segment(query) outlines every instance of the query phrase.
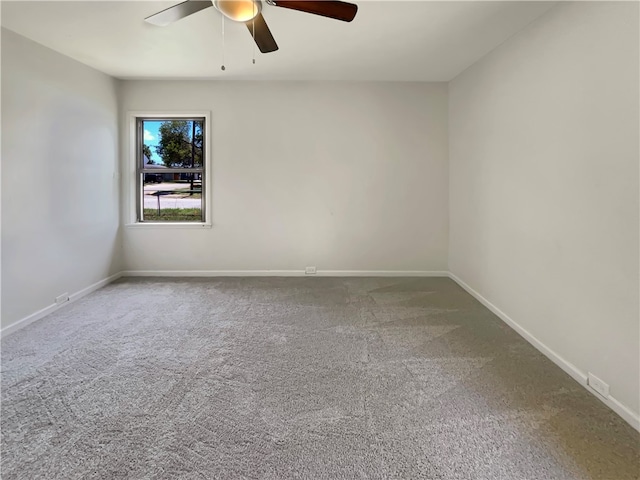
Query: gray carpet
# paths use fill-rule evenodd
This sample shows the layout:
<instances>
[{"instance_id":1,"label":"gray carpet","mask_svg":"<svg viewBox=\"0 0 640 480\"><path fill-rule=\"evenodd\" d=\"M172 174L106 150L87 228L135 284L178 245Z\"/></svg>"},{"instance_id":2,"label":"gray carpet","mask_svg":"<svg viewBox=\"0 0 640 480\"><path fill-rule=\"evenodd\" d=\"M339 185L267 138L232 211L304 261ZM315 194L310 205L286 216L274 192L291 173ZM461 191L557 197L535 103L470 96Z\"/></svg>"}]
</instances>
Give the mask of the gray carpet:
<instances>
[{"instance_id":1,"label":"gray carpet","mask_svg":"<svg viewBox=\"0 0 640 480\"><path fill-rule=\"evenodd\" d=\"M65 479L328 478L525 479L638 479L640 435L450 280L441 278L223 278L215 279L122 279L2 340L2 479Z\"/></svg>"}]
</instances>

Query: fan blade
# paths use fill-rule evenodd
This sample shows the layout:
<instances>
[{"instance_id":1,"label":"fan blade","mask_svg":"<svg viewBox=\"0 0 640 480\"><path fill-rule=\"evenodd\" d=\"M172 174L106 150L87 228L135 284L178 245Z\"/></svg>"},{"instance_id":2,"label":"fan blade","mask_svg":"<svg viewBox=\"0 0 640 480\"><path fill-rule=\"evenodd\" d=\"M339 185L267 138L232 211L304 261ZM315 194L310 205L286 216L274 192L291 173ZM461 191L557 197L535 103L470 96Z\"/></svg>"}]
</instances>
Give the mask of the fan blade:
<instances>
[{"instance_id":1,"label":"fan blade","mask_svg":"<svg viewBox=\"0 0 640 480\"><path fill-rule=\"evenodd\" d=\"M151 24L159 26L166 26L176 21L202 10L213 6L212 0L188 0L186 1L163 10L146 18L145 21Z\"/></svg>"},{"instance_id":2,"label":"fan blade","mask_svg":"<svg viewBox=\"0 0 640 480\"><path fill-rule=\"evenodd\" d=\"M255 41L259 49L263 53L267 53L275 51L279 48L275 41L265 20L260 12L254 19L247 22L246 23L250 33L254 36L254 24L255 26Z\"/></svg>"},{"instance_id":3,"label":"fan blade","mask_svg":"<svg viewBox=\"0 0 640 480\"><path fill-rule=\"evenodd\" d=\"M277 6L331 18L347 22L351 22L354 18L358 9L357 5L341 1L323 0L268 0L267 3Z\"/></svg>"}]
</instances>

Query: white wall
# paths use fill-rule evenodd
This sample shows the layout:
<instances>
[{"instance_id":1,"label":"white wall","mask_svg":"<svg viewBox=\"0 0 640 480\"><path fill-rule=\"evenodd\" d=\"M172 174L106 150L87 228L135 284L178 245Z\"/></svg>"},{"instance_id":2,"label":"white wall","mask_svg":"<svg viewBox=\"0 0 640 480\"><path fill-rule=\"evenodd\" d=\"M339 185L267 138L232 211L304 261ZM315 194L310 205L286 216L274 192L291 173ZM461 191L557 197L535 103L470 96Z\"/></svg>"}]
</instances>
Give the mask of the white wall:
<instances>
[{"instance_id":1,"label":"white wall","mask_svg":"<svg viewBox=\"0 0 640 480\"><path fill-rule=\"evenodd\" d=\"M7 327L54 303L55 297L66 292L73 294L121 270L121 242L119 238L118 160L118 128L116 80L2 28L2 328Z\"/></svg>"},{"instance_id":2,"label":"white wall","mask_svg":"<svg viewBox=\"0 0 640 480\"><path fill-rule=\"evenodd\" d=\"M611 396L637 414L640 410L639 293L639 52L638 3L562 3L450 83L450 270L531 334L583 373L592 372L611 385Z\"/></svg>"},{"instance_id":3,"label":"white wall","mask_svg":"<svg viewBox=\"0 0 640 480\"><path fill-rule=\"evenodd\" d=\"M155 110L211 110L212 118L213 229L195 229L125 228L124 236L127 270L301 270L310 265L322 270L415 271L446 270L448 241L447 90L446 84L406 83L281 83L126 81L122 86L123 134L127 133L126 111ZM129 149L125 143L122 157L126 165Z\"/></svg>"}]
</instances>

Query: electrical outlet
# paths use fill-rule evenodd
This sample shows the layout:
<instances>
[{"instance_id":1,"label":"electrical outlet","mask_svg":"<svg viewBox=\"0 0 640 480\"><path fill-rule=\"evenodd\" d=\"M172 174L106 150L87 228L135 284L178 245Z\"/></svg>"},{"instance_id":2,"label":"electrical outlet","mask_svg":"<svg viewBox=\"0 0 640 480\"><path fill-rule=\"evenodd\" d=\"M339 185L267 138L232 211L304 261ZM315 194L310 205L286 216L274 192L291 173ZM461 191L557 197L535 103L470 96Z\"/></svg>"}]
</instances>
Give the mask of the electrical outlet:
<instances>
[{"instance_id":1,"label":"electrical outlet","mask_svg":"<svg viewBox=\"0 0 640 480\"><path fill-rule=\"evenodd\" d=\"M69 301L69 293L65 293L55 298L55 303L58 305L62 304Z\"/></svg>"},{"instance_id":2,"label":"electrical outlet","mask_svg":"<svg viewBox=\"0 0 640 480\"><path fill-rule=\"evenodd\" d=\"M309 275L310 274L316 274L316 267L314 266L310 266L305 268L305 274Z\"/></svg>"},{"instance_id":3,"label":"electrical outlet","mask_svg":"<svg viewBox=\"0 0 640 480\"><path fill-rule=\"evenodd\" d=\"M588 380L587 382L590 387L603 397L608 398L609 396L609 385L592 374L588 372Z\"/></svg>"}]
</instances>

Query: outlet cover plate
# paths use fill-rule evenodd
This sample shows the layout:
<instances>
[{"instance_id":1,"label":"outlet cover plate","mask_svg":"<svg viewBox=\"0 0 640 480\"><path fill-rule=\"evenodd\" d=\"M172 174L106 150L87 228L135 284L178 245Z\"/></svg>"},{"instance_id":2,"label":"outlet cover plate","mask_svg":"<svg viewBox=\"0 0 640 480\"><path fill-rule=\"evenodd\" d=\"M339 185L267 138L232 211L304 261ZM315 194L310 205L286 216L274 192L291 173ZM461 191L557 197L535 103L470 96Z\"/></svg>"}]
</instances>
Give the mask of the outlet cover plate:
<instances>
[{"instance_id":1,"label":"outlet cover plate","mask_svg":"<svg viewBox=\"0 0 640 480\"><path fill-rule=\"evenodd\" d=\"M588 384L592 389L605 398L609 398L609 385L600 379L589 372L588 375Z\"/></svg>"},{"instance_id":2,"label":"outlet cover plate","mask_svg":"<svg viewBox=\"0 0 640 480\"><path fill-rule=\"evenodd\" d=\"M309 266L305 268L305 274L309 275L312 274L316 274L316 267L314 266Z\"/></svg>"},{"instance_id":3,"label":"outlet cover plate","mask_svg":"<svg viewBox=\"0 0 640 480\"><path fill-rule=\"evenodd\" d=\"M62 304L69 301L69 293L65 293L55 298L55 303L58 305Z\"/></svg>"}]
</instances>

